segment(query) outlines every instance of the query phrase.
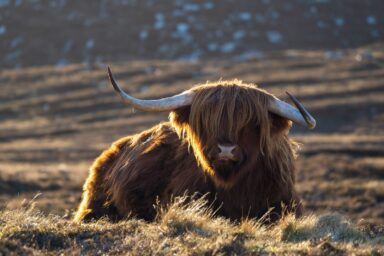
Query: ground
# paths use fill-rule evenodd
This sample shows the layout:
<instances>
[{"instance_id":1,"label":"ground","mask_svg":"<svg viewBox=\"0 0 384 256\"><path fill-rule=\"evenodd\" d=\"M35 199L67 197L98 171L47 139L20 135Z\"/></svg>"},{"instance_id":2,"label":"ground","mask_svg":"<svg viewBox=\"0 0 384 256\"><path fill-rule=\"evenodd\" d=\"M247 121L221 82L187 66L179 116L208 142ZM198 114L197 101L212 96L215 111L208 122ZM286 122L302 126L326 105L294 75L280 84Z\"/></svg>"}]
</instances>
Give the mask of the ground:
<instances>
[{"instance_id":1,"label":"ground","mask_svg":"<svg viewBox=\"0 0 384 256\"><path fill-rule=\"evenodd\" d=\"M18 210L0 212L0 255L120 255L124 254L133 255L332 255L336 256L349 255L384 255L384 229L364 222L352 223L339 214L309 215L297 220L291 215L286 216L273 226L265 226L253 220L243 220L238 223L231 223L226 219L213 217L212 212L207 206L206 202L202 199L185 204L186 198L176 198L174 202L166 208L157 207L158 214L154 222L148 223L133 218L116 223L112 223L106 220L88 223L75 223L56 215L44 215L33 207L35 202L31 201Z\"/></svg>"}]
</instances>

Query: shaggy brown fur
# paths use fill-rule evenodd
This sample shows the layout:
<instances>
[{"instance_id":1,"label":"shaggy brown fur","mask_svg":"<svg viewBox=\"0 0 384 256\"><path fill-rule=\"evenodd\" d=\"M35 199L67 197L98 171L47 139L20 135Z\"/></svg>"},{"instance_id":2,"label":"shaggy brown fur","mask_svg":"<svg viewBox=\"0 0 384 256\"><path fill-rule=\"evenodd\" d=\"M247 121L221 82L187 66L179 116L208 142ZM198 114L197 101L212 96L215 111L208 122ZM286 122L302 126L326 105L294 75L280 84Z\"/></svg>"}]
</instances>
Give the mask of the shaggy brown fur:
<instances>
[{"instance_id":1,"label":"shaggy brown fur","mask_svg":"<svg viewBox=\"0 0 384 256\"><path fill-rule=\"evenodd\" d=\"M113 219L121 219L131 214L146 220L152 220L156 214L153 206L158 198L162 204L170 203L171 197L197 193L201 195L208 193L212 205L218 209L217 214L234 219L246 217L261 217L272 207L270 218L277 219L283 212L282 204L289 211L295 211L297 215L301 215L301 204L294 187L294 161L296 144L287 137L291 122L268 112L267 107L271 95L253 85L246 84L236 81L221 82L196 86L193 90L197 92L191 106L180 108L170 113L170 122L160 124L139 134L124 138L116 142L97 159L91 168L89 176L84 186L83 200L74 219L78 221L107 216ZM238 166L231 168L215 169L208 156L210 151L223 141L239 144L245 156L245 160Z\"/></svg>"}]
</instances>

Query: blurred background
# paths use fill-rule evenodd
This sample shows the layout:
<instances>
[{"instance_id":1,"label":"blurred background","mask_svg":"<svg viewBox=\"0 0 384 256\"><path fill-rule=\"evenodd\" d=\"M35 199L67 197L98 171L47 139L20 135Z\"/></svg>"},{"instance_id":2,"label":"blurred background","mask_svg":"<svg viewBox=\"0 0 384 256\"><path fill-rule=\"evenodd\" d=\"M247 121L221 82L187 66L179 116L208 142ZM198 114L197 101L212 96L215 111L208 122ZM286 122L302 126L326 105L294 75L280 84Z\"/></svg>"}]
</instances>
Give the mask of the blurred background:
<instances>
[{"instance_id":1,"label":"blurred background","mask_svg":"<svg viewBox=\"0 0 384 256\"><path fill-rule=\"evenodd\" d=\"M264 57L267 52L289 49L343 49L361 46L384 39L384 3L379 0L341 0L337 1L319 0L297 0L283 1L269 0L247 1L193 1L175 0L164 2L152 0L139 1L125 0L70 1L66 0L40 1L36 0L0 0L0 11L1 67L20 68L35 65L47 65L64 66L70 63L120 61L143 59L195 60L206 59L222 59L238 61ZM330 58L339 58L341 53L332 51L323 53Z\"/></svg>"},{"instance_id":2,"label":"blurred background","mask_svg":"<svg viewBox=\"0 0 384 256\"><path fill-rule=\"evenodd\" d=\"M255 83L285 100L285 90L295 94L308 108L318 120L318 126L313 132L294 126L291 135L303 144L297 164L297 186L308 212L338 211L355 220L365 219L375 223L384 223L384 18L384 2L380 0L304 0L210 1L98 0L90 1L46 0L0 0L0 208L16 208L37 195L37 204L44 211L70 216L80 200L82 185L92 162L108 145L118 138L150 127L157 122L167 120L167 115L136 112L122 104L108 84L105 66L110 65L121 85L136 97L157 98L180 92L199 82L236 78Z\"/></svg>"}]
</instances>

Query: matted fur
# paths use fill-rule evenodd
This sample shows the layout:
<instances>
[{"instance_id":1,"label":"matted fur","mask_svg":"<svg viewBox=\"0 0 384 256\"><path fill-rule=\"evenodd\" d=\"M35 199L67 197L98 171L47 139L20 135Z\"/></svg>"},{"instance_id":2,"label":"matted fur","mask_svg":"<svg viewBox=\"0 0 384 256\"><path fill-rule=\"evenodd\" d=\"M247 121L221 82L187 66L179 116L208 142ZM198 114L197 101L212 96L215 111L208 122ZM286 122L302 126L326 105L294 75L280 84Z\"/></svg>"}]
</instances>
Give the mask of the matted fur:
<instances>
[{"instance_id":1,"label":"matted fur","mask_svg":"<svg viewBox=\"0 0 384 256\"><path fill-rule=\"evenodd\" d=\"M290 121L268 112L268 103L272 96L254 85L244 84L240 81L234 80L200 85L193 88L195 95L191 106L180 108L170 113L170 122L161 124L139 134L121 139L99 157L91 168L90 174L84 186L83 200L76 215L75 220L97 218L106 215L114 219L124 218L131 214L151 221L155 216L153 205L158 197L161 203L166 204L175 196L198 193L202 195L208 193L213 205L219 209L218 214L234 219L246 217L261 217L273 206L272 215L280 216L283 210L282 203L287 206L286 210L301 212L300 201L294 189L294 164L296 144L287 137L291 125ZM228 141L239 144L245 151L248 158L240 168L224 179L215 170L207 158L207 152L221 141Z\"/></svg>"}]
</instances>

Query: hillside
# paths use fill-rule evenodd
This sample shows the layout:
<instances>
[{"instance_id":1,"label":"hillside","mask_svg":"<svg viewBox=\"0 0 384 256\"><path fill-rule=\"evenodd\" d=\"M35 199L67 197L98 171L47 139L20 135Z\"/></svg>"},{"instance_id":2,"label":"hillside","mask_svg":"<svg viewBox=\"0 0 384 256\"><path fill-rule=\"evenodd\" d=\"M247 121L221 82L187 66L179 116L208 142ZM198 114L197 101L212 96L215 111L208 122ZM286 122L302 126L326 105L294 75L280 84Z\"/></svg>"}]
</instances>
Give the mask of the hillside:
<instances>
[{"instance_id":1,"label":"hillside","mask_svg":"<svg viewBox=\"0 0 384 256\"><path fill-rule=\"evenodd\" d=\"M285 90L291 92L303 102L318 120L317 129L310 131L295 126L290 134L303 145L297 163L297 187L304 200L305 207L310 212L321 213L331 211L337 211L356 221L362 218L378 224L384 224L384 179L383 172L384 118L383 91L384 77L382 44L343 51L340 58L330 59L320 51L288 51L272 54L262 60L256 59L235 64L224 61L187 62L171 61L143 61L110 63L121 85L137 97L154 98L181 92L196 83L210 80L238 78L248 82L255 82L283 99ZM115 140L130 133L141 131L162 120L167 120L167 115L136 112L125 106L115 94L107 81L105 66L87 66L76 64L60 68L48 66L1 71L0 138L0 200L2 208L17 208L25 197L28 201L41 191L37 205L41 210L58 214L71 213L76 207L80 199L82 185L92 161L98 154ZM372 59L362 59L368 50Z\"/></svg>"}]
</instances>

